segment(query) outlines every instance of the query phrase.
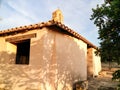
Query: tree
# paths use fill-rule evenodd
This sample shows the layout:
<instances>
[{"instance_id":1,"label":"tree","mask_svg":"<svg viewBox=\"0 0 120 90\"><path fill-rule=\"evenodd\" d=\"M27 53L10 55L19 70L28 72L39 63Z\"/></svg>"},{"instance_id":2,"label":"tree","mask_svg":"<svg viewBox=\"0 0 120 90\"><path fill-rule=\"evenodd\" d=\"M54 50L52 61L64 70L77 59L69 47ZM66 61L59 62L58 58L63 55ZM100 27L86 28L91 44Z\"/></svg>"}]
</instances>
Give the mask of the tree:
<instances>
[{"instance_id":1,"label":"tree","mask_svg":"<svg viewBox=\"0 0 120 90\"><path fill-rule=\"evenodd\" d=\"M102 61L110 61L108 62L114 61L118 63L119 65L120 63L120 50L119 52L120 48L120 0L107 0L101 5L96 5L98 6L94 9L92 9L93 13L91 16L91 20L93 20L95 25L98 27L98 32L99 36L98 39L100 39L100 44L99 51L98 49L100 56L101 54Z\"/></svg>"}]
</instances>

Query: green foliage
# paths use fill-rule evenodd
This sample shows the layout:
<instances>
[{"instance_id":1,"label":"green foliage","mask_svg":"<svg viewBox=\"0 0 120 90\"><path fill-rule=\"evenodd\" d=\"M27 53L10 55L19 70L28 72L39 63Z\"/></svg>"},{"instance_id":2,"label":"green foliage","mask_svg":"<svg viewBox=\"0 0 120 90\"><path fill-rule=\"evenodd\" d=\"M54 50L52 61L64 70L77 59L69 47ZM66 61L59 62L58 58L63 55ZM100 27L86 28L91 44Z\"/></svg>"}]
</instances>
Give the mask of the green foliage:
<instances>
[{"instance_id":1,"label":"green foliage","mask_svg":"<svg viewBox=\"0 0 120 90\"><path fill-rule=\"evenodd\" d=\"M120 70L118 70L114 72L113 75L113 76L112 80L116 80L120 82ZM120 89L120 83L118 86L118 89Z\"/></svg>"},{"instance_id":2,"label":"green foliage","mask_svg":"<svg viewBox=\"0 0 120 90\"><path fill-rule=\"evenodd\" d=\"M91 16L91 20L94 20L94 24L98 27L98 31L99 35L98 40L99 38L101 42L100 43L100 47L97 53L100 52L99 54L100 54L103 61L111 61L109 62L113 61L118 62L116 63L120 64L120 51L119 53L120 47L120 0L113 0L110 2L108 2L108 0L104 2L105 3L100 6L101 5L97 5L96 9L92 9L93 13Z\"/></svg>"},{"instance_id":3,"label":"green foliage","mask_svg":"<svg viewBox=\"0 0 120 90\"><path fill-rule=\"evenodd\" d=\"M120 70L118 70L113 73L113 78L111 79L116 80L120 81Z\"/></svg>"},{"instance_id":4,"label":"green foliage","mask_svg":"<svg viewBox=\"0 0 120 90\"><path fill-rule=\"evenodd\" d=\"M98 40L99 38L101 42L100 43L100 47L97 51L96 54L100 55L102 60L104 61L108 61L110 62L114 61L118 63L119 65L120 63L120 50L119 52L120 48L120 0L105 0L104 4L100 5L97 5L96 9L92 9L93 13L91 16L91 20L94 20L94 24L98 27L98 33L99 35ZM120 70L119 70L114 73L113 74L113 78L111 79L115 80L118 80L120 83ZM120 89L120 85L119 84L119 88L118 90Z\"/></svg>"}]
</instances>

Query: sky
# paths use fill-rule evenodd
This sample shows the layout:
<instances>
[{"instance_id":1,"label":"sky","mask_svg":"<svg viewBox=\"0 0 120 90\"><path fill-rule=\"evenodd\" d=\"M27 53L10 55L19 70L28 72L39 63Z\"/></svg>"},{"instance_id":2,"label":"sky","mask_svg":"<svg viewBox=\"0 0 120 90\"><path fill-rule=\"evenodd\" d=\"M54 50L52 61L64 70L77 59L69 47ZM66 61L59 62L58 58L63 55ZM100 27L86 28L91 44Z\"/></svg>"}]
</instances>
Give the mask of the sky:
<instances>
[{"instance_id":1,"label":"sky","mask_svg":"<svg viewBox=\"0 0 120 90\"><path fill-rule=\"evenodd\" d=\"M16 27L21 26L32 24L41 23L39 22L44 22L48 21L52 19L52 12L58 9L59 9L62 11L64 18L64 24L73 30L77 32L95 45L98 46L100 41L96 38L98 38L98 30L96 26L94 25L93 21L90 20L90 16L92 15L92 8L96 8L97 3L98 4L102 4L104 0L0 0L0 30L4 30Z\"/></svg>"}]
</instances>

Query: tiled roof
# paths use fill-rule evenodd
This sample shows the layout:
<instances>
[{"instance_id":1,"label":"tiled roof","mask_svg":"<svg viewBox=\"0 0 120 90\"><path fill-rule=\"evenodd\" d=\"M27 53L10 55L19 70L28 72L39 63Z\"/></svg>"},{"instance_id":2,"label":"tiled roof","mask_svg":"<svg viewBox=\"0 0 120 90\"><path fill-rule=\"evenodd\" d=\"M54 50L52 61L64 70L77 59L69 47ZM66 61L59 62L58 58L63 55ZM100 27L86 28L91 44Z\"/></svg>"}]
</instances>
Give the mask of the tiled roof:
<instances>
[{"instance_id":1,"label":"tiled roof","mask_svg":"<svg viewBox=\"0 0 120 90\"><path fill-rule=\"evenodd\" d=\"M0 31L0 36L9 35L12 33L20 32L23 31L27 31L40 28L50 26L55 25L61 28L71 34L75 37L83 41L89 45L91 47L96 48L94 49L98 48L89 41L79 34L73 30L63 24L59 22L53 21L55 20L51 20L47 22L37 23L39 24L34 24L26 26L22 26L14 28L8 29L9 30L4 30Z\"/></svg>"}]
</instances>

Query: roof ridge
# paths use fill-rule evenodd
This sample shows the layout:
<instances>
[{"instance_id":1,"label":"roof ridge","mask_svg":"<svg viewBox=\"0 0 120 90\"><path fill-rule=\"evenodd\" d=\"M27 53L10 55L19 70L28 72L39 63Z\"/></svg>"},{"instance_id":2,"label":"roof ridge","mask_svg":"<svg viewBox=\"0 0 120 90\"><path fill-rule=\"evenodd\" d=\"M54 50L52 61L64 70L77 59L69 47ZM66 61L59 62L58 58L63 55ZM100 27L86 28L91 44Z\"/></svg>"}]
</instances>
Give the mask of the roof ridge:
<instances>
[{"instance_id":1,"label":"roof ridge","mask_svg":"<svg viewBox=\"0 0 120 90\"><path fill-rule=\"evenodd\" d=\"M9 29L0 31L0 35L5 34L5 35L9 33L15 32L19 32L24 30L28 31L34 29L40 28L48 26L54 25L58 26L64 30L65 30L71 34L75 37L82 40L83 41L93 47L97 49L98 48L85 38L73 30L69 28L69 27L62 23L57 21L52 20L48 20L50 21L44 22L33 24L22 26Z\"/></svg>"},{"instance_id":2,"label":"roof ridge","mask_svg":"<svg viewBox=\"0 0 120 90\"><path fill-rule=\"evenodd\" d=\"M17 27L4 30L2 30L1 29L0 34L3 34L9 32L15 31L29 29L27 30L34 29L35 29L39 27L43 27L47 25L51 25L51 20L47 22L44 22L33 24L21 26Z\"/></svg>"}]
</instances>

